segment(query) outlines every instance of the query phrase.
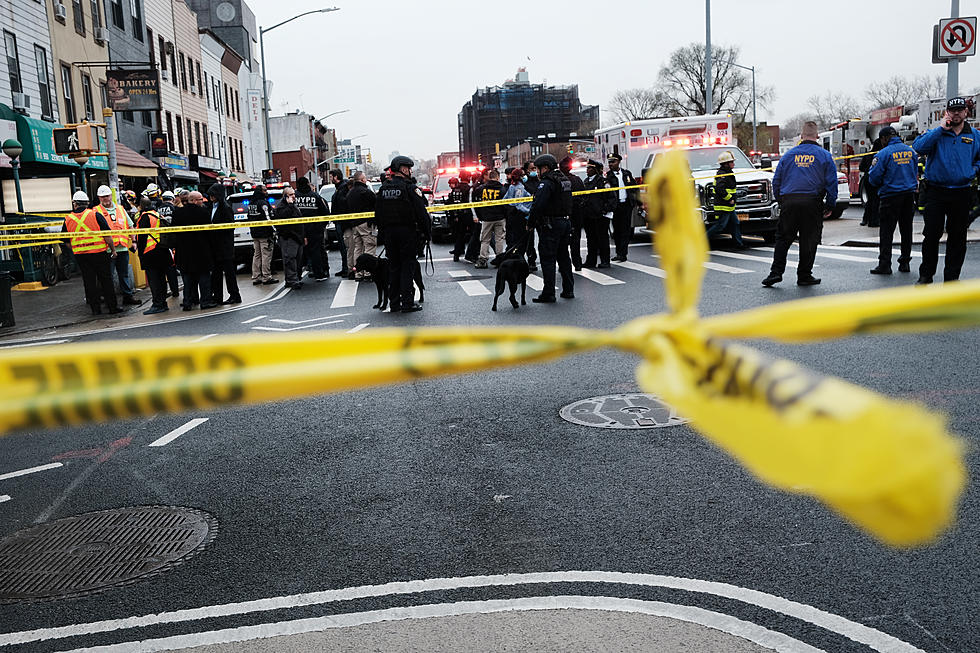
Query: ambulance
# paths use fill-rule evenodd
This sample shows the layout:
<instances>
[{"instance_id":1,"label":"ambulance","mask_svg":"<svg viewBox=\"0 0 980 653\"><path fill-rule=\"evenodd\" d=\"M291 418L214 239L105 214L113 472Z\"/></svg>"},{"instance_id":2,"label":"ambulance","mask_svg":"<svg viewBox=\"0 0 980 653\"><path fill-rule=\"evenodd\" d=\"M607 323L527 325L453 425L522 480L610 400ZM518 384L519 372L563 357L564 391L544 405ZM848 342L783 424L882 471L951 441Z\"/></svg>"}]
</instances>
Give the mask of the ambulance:
<instances>
[{"instance_id":1,"label":"ambulance","mask_svg":"<svg viewBox=\"0 0 980 653\"><path fill-rule=\"evenodd\" d=\"M668 151L679 150L685 152L693 173L700 215L707 225L713 220L713 173L718 169L717 156L724 151L730 151L735 159L734 171L737 181L736 212L743 234L762 236L768 243L775 240L778 206L772 194L772 171L759 170L738 147L734 137L732 116L723 114L666 118L631 121L597 130L594 135L596 150L605 165L608 155L615 153L622 157L621 167L629 170L637 179L654 164L657 157ZM633 219L634 226L646 226L642 207L638 207Z\"/></svg>"}]
</instances>

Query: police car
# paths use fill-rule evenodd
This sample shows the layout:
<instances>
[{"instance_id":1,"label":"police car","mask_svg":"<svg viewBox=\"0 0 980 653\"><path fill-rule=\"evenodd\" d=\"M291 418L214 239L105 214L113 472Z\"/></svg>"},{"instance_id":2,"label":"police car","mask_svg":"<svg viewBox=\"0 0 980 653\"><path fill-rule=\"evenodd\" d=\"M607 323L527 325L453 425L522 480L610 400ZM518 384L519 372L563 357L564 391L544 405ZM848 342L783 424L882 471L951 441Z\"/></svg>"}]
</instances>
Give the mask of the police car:
<instances>
[{"instance_id":1,"label":"police car","mask_svg":"<svg viewBox=\"0 0 980 653\"><path fill-rule=\"evenodd\" d=\"M461 173L465 172L471 175L480 175L487 166L481 165L474 165L465 167L441 168L436 170L432 185L426 194L430 196L429 203L434 206L446 203L450 191L449 180L454 177L458 179ZM449 239L452 233L452 225L449 219L448 213L440 211L434 211L429 213L431 218L431 230L433 241Z\"/></svg>"},{"instance_id":2,"label":"police car","mask_svg":"<svg viewBox=\"0 0 980 653\"><path fill-rule=\"evenodd\" d=\"M253 255L253 242L248 225L235 228L235 255L237 263L250 263ZM235 222L248 223L253 196L253 191L231 194L227 199L231 207ZM273 209L281 200L285 188L289 186L288 182L267 185L268 200L270 205ZM332 220L328 225L324 243L326 247L338 244L338 232ZM281 256L277 244L272 259L277 260Z\"/></svg>"}]
</instances>

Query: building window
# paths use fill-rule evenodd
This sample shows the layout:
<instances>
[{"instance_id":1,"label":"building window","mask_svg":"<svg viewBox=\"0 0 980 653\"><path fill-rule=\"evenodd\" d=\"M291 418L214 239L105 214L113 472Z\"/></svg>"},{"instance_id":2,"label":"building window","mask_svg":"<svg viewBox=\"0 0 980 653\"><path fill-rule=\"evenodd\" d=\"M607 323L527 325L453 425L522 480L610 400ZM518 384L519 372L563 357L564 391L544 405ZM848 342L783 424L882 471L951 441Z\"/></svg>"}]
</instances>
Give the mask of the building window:
<instances>
[{"instance_id":1,"label":"building window","mask_svg":"<svg viewBox=\"0 0 980 653\"><path fill-rule=\"evenodd\" d=\"M72 83L71 68L65 64L61 64L61 70L63 99L65 107L65 123L75 123L77 118L73 100L73 90Z\"/></svg>"},{"instance_id":2,"label":"building window","mask_svg":"<svg viewBox=\"0 0 980 653\"><path fill-rule=\"evenodd\" d=\"M130 4L132 17L132 29L134 37L141 42L144 40L142 13L139 0L130 0Z\"/></svg>"},{"instance_id":3,"label":"building window","mask_svg":"<svg viewBox=\"0 0 980 653\"><path fill-rule=\"evenodd\" d=\"M17 51L16 40L15 35L7 31L3 32L4 39L6 58L9 74L9 78L11 93L19 93L23 92L22 82L19 67L19 59Z\"/></svg>"},{"instance_id":4,"label":"building window","mask_svg":"<svg viewBox=\"0 0 980 653\"><path fill-rule=\"evenodd\" d=\"M85 116L89 121L94 120L94 105L91 84L91 79L88 74L82 73L81 76L83 99L85 112Z\"/></svg>"},{"instance_id":5,"label":"building window","mask_svg":"<svg viewBox=\"0 0 980 653\"><path fill-rule=\"evenodd\" d=\"M153 116L152 112L148 111L141 111L141 121L143 126L151 128L153 127Z\"/></svg>"},{"instance_id":6,"label":"building window","mask_svg":"<svg viewBox=\"0 0 980 653\"><path fill-rule=\"evenodd\" d=\"M90 0L91 11L92 17L92 23L93 31L98 29L102 27L101 12L99 0Z\"/></svg>"},{"instance_id":7,"label":"building window","mask_svg":"<svg viewBox=\"0 0 980 653\"><path fill-rule=\"evenodd\" d=\"M85 36L86 32L84 21L84 15L82 5L82 0L72 0L73 8L73 18L75 31L80 35Z\"/></svg>"},{"instance_id":8,"label":"building window","mask_svg":"<svg viewBox=\"0 0 980 653\"><path fill-rule=\"evenodd\" d=\"M147 36L147 40L149 52L149 61L152 67L156 59L155 52L155 44L153 31L148 26L146 29Z\"/></svg>"},{"instance_id":9,"label":"building window","mask_svg":"<svg viewBox=\"0 0 980 653\"><path fill-rule=\"evenodd\" d=\"M184 54L180 52L179 57L180 72L181 82L181 86L184 91L188 90L188 82L186 70L186 63Z\"/></svg>"},{"instance_id":10,"label":"building window","mask_svg":"<svg viewBox=\"0 0 980 653\"><path fill-rule=\"evenodd\" d=\"M224 87L225 111L227 117L231 117L230 100L229 87L225 82Z\"/></svg>"},{"instance_id":11,"label":"building window","mask_svg":"<svg viewBox=\"0 0 980 653\"><path fill-rule=\"evenodd\" d=\"M215 90L214 97L214 107L216 111L221 112L221 89L219 81L213 80L212 86Z\"/></svg>"},{"instance_id":12,"label":"building window","mask_svg":"<svg viewBox=\"0 0 980 653\"><path fill-rule=\"evenodd\" d=\"M240 139L238 142L239 152L239 166L238 170L240 171L244 170L244 156L243 143Z\"/></svg>"},{"instance_id":13,"label":"building window","mask_svg":"<svg viewBox=\"0 0 980 653\"><path fill-rule=\"evenodd\" d=\"M39 91L42 117L49 119L53 118L51 107L51 101L46 52L42 47L35 45L35 58L38 75Z\"/></svg>"},{"instance_id":14,"label":"building window","mask_svg":"<svg viewBox=\"0 0 980 653\"><path fill-rule=\"evenodd\" d=\"M173 124L172 115L170 111L165 112L166 118L166 129L168 140L168 149L173 151L174 147L173 130Z\"/></svg>"},{"instance_id":15,"label":"building window","mask_svg":"<svg viewBox=\"0 0 980 653\"><path fill-rule=\"evenodd\" d=\"M203 152L206 157L210 157L209 150L209 135L208 126L205 122L202 126L203 142Z\"/></svg>"},{"instance_id":16,"label":"building window","mask_svg":"<svg viewBox=\"0 0 980 653\"><path fill-rule=\"evenodd\" d=\"M205 70L202 84L203 90L204 96L205 94L206 103L210 108L211 104L209 88L207 74Z\"/></svg>"},{"instance_id":17,"label":"building window","mask_svg":"<svg viewBox=\"0 0 980 653\"><path fill-rule=\"evenodd\" d=\"M183 155L184 151L184 146L183 123L181 118L178 114L176 117L177 150L177 151Z\"/></svg>"},{"instance_id":18,"label":"building window","mask_svg":"<svg viewBox=\"0 0 980 653\"><path fill-rule=\"evenodd\" d=\"M228 140L228 150L229 166L233 169L237 169L234 165L234 151L233 140L229 135Z\"/></svg>"},{"instance_id":19,"label":"building window","mask_svg":"<svg viewBox=\"0 0 980 653\"><path fill-rule=\"evenodd\" d=\"M190 120L186 120L187 142L187 154L195 154L194 147L194 142L192 136L192 123Z\"/></svg>"},{"instance_id":20,"label":"building window","mask_svg":"<svg viewBox=\"0 0 980 653\"><path fill-rule=\"evenodd\" d=\"M160 57L160 66L161 70L165 71L167 70L167 66L166 47L165 42L162 36L158 36L158 46Z\"/></svg>"},{"instance_id":21,"label":"building window","mask_svg":"<svg viewBox=\"0 0 980 653\"><path fill-rule=\"evenodd\" d=\"M194 92L195 82L194 61L188 56L187 60L188 74L188 80L190 87L191 92Z\"/></svg>"},{"instance_id":22,"label":"building window","mask_svg":"<svg viewBox=\"0 0 980 653\"><path fill-rule=\"evenodd\" d=\"M125 28L122 4L122 0L110 0L110 6L113 25L121 30Z\"/></svg>"},{"instance_id":23,"label":"building window","mask_svg":"<svg viewBox=\"0 0 980 653\"><path fill-rule=\"evenodd\" d=\"M195 63L197 75L198 85L197 91L200 96L205 94L204 82L202 76L201 66L199 61Z\"/></svg>"},{"instance_id":24,"label":"building window","mask_svg":"<svg viewBox=\"0 0 980 653\"><path fill-rule=\"evenodd\" d=\"M234 90L234 97L235 101L234 106L235 119L240 122L240 98L238 90Z\"/></svg>"},{"instance_id":25,"label":"building window","mask_svg":"<svg viewBox=\"0 0 980 653\"><path fill-rule=\"evenodd\" d=\"M200 155L202 151L201 141L200 134L200 128L201 126L199 122L194 122L194 130L196 149L197 153Z\"/></svg>"},{"instance_id":26,"label":"building window","mask_svg":"<svg viewBox=\"0 0 980 653\"><path fill-rule=\"evenodd\" d=\"M168 44L169 47L172 78L173 85L176 87L178 86L178 77L177 72L178 72L175 55L175 49L172 44Z\"/></svg>"},{"instance_id":27,"label":"building window","mask_svg":"<svg viewBox=\"0 0 980 653\"><path fill-rule=\"evenodd\" d=\"M122 111L121 114L124 120L128 122L133 123L134 121L134 113L131 111Z\"/></svg>"}]
</instances>

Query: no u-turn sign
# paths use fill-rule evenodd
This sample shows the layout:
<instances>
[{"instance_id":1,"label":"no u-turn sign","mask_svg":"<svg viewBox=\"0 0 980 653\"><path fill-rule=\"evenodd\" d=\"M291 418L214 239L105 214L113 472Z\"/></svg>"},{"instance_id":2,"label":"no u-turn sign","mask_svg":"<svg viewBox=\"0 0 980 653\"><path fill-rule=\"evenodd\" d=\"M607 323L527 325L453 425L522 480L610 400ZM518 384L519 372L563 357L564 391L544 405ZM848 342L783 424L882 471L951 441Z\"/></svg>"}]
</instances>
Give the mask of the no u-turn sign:
<instances>
[{"instance_id":1,"label":"no u-turn sign","mask_svg":"<svg viewBox=\"0 0 980 653\"><path fill-rule=\"evenodd\" d=\"M976 39L977 17L960 17L941 19L939 25L938 54L939 58L953 58L971 56L975 54L976 46Z\"/></svg>"}]
</instances>

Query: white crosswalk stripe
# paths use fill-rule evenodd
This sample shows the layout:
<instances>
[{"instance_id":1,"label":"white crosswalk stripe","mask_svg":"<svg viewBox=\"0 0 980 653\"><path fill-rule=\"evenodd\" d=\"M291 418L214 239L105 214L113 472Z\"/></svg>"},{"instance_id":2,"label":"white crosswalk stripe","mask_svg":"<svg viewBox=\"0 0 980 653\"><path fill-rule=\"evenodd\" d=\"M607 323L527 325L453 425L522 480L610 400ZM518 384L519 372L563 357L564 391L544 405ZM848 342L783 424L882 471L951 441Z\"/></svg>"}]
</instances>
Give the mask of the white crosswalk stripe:
<instances>
[{"instance_id":1,"label":"white crosswalk stripe","mask_svg":"<svg viewBox=\"0 0 980 653\"><path fill-rule=\"evenodd\" d=\"M750 261L767 265L771 265L772 261L771 257L767 257L755 256L736 252L712 251L710 255L749 261ZM798 263L788 260L786 264L787 268L798 268ZM814 265L815 268L820 266Z\"/></svg>"},{"instance_id":2,"label":"white crosswalk stripe","mask_svg":"<svg viewBox=\"0 0 980 653\"><path fill-rule=\"evenodd\" d=\"M543 290L544 285L543 278L536 275L530 274L527 279L527 286L532 289L538 291Z\"/></svg>"},{"instance_id":3,"label":"white crosswalk stripe","mask_svg":"<svg viewBox=\"0 0 980 653\"><path fill-rule=\"evenodd\" d=\"M595 282L601 285L614 285L625 284L625 282L623 281L599 272L589 269L583 269L579 271L574 271L575 274Z\"/></svg>"},{"instance_id":4,"label":"white crosswalk stripe","mask_svg":"<svg viewBox=\"0 0 980 653\"><path fill-rule=\"evenodd\" d=\"M857 262L877 262L877 257L872 258L855 256L846 254L840 254L820 251L819 246L816 254L817 256L839 260ZM774 252L774 248L768 247L760 247L755 250L758 251L766 251L771 253ZM799 256L799 251L798 247L794 247L789 251Z\"/></svg>"},{"instance_id":5,"label":"white crosswalk stripe","mask_svg":"<svg viewBox=\"0 0 980 653\"><path fill-rule=\"evenodd\" d=\"M631 261L625 261L619 262L615 261L611 263L615 266L622 267L660 278L666 278L666 272L660 268L641 264Z\"/></svg>"},{"instance_id":6,"label":"white crosswalk stripe","mask_svg":"<svg viewBox=\"0 0 980 653\"><path fill-rule=\"evenodd\" d=\"M483 285L480 280L473 279L469 280L456 282L465 291L467 295L471 296L492 295L493 293Z\"/></svg>"},{"instance_id":7,"label":"white crosswalk stripe","mask_svg":"<svg viewBox=\"0 0 980 653\"><path fill-rule=\"evenodd\" d=\"M330 307L331 309L338 308L351 307L355 306L358 282L351 280L341 280Z\"/></svg>"}]
</instances>

